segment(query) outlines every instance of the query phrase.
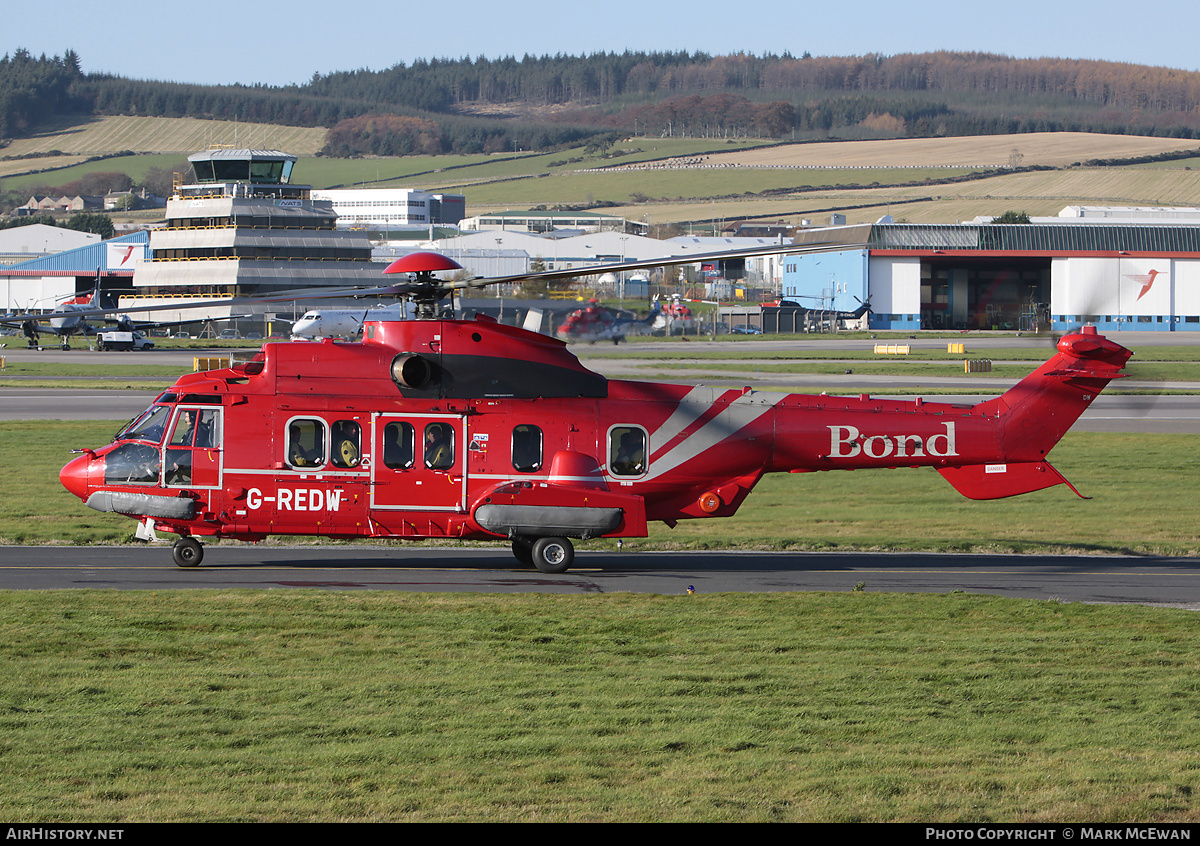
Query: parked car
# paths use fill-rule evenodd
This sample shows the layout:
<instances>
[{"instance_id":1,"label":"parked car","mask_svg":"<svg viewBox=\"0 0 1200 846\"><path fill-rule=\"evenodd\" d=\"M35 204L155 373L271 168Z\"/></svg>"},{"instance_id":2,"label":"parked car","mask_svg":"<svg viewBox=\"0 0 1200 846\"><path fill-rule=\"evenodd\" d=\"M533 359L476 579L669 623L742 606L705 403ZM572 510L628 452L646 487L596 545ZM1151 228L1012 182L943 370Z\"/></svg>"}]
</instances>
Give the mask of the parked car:
<instances>
[{"instance_id":1,"label":"parked car","mask_svg":"<svg viewBox=\"0 0 1200 846\"><path fill-rule=\"evenodd\" d=\"M739 334L754 335L763 334L760 327L748 325L736 325L731 328L731 334Z\"/></svg>"}]
</instances>

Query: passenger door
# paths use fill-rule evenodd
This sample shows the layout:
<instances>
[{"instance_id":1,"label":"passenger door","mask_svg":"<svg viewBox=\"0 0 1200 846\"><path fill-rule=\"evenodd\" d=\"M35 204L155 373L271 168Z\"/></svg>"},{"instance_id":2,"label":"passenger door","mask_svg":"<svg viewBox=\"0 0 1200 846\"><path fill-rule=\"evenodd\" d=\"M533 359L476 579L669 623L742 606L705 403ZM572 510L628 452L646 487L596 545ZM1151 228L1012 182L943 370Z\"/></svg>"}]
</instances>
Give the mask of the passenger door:
<instances>
[{"instance_id":1,"label":"passenger door","mask_svg":"<svg viewBox=\"0 0 1200 846\"><path fill-rule=\"evenodd\" d=\"M374 444L372 463L371 506L378 509L453 511L464 511L466 506L466 417L454 414L398 415L376 413L373 420Z\"/></svg>"}]
</instances>

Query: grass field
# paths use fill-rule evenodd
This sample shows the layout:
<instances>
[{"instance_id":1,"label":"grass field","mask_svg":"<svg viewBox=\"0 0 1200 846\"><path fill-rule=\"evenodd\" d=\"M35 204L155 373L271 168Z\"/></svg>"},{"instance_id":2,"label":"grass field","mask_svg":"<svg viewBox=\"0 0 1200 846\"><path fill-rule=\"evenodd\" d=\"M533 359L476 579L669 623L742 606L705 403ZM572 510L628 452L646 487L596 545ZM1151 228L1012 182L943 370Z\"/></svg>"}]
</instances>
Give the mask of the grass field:
<instances>
[{"instance_id":1,"label":"grass field","mask_svg":"<svg viewBox=\"0 0 1200 846\"><path fill-rule=\"evenodd\" d=\"M865 592L694 596L481 596L343 591L74 591L0 593L0 654L7 671L0 685L0 817L28 822L648 821L1197 822L1200 755L1196 709L1200 620L1193 612L1004 599L960 594L920 597Z\"/></svg>"},{"instance_id":2,"label":"grass field","mask_svg":"<svg viewBox=\"0 0 1200 846\"><path fill-rule=\"evenodd\" d=\"M1200 822L1196 710L1198 618L1190 611L1006 599L957 593L928 596L872 593L868 586L843 593L553 596L325 591L0 591L0 756L0 817L22 822L349 821L647 821ZM991 504L965 501L931 471L769 475L732 520L686 522L625 548L889 549L1196 554L1200 504L1194 437L1069 434L1049 458L1094 500L1082 501L1061 487ZM62 423L0 423L1 543L110 543L127 538L133 521L91 511L56 485L55 474L73 447L105 443L119 422Z\"/></svg>"},{"instance_id":3,"label":"grass field","mask_svg":"<svg viewBox=\"0 0 1200 846\"><path fill-rule=\"evenodd\" d=\"M1126 136L1053 133L1010 136L773 144L745 140L633 138L617 146L615 158L602 158L579 149L544 153L336 160L312 156L324 144L324 130L160 118L106 117L16 140L2 152L11 157L60 149L67 157L0 161L0 189L22 191L46 183L64 184L95 170L122 170L138 178L150 167L176 167L186 155L216 143L277 147L301 156L294 179L317 186L409 187L465 193L470 214L537 205L607 206L604 211L658 224L764 219L796 223L838 210L851 223L871 222L888 213L900 221L945 223L1012 210L1050 216L1067 204L1152 205L1191 205L1200 188L1200 168L1190 169L1195 160L1116 168L1069 167L1092 158L1123 158L1196 148L1196 141ZM602 173L580 173L588 169L700 156L730 168L680 170L613 170ZM937 181L977 169L1007 165L1015 149L1022 165L1049 165L1063 170L1005 175L958 183ZM105 154L126 149L139 154L24 176L25 171L72 164L77 156Z\"/></svg>"},{"instance_id":4,"label":"grass field","mask_svg":"<svg viewBox=\"0 0 1200 846\"><path fill-rule=\"evenodd\" d=\"M79 122L64 122L49 126L31 137L15 139L3 149L3 156L24 156L57 150L64 153L94 156L126 151L138 153L171 153L189 155L213 145L248 147L260 149L282 149L299 156L311 156L324 145L326 129L322 127L310 128L188 118L121 116L98 116Z\"/></svg>"}]
</instances>

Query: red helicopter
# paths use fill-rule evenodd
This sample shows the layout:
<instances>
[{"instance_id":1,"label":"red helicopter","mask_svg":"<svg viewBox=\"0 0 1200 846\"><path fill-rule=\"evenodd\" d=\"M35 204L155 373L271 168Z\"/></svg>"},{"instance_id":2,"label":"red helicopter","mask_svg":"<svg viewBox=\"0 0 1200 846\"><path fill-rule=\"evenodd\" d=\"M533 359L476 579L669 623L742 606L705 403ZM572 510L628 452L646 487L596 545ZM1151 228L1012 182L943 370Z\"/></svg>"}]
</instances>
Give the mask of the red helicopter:
<instances>
[{"instance_id":1,"label":"red helicopter","mask_svg":"<svg viewBox=\"0 0 1200 846\"><path fill-rule=\"evenodd\" d=\"M589 299L587 306L570 313L557 330L558 337L565 342L582 341L593 344L599 341L611 341L615 345L626 337L632 327L639 324L648 326L654 322L660 313L660 309L657 299L653 302L650 314L644 319L631 318L619 315L601 306L598 299Z\"/></svg>"},{"instance_id":2,"label":"red helicopter","mask_svg":"<svg viewBox=\"0 0 1200 846\"><path fill-rule=\"evenodd\" d=\"M256 541L275 534L360 538L508 540L518 561L547 573L562 573L574 562L573 539L645 537L648 523L733 516L764 473L932 466L962 494L975 500L1006 497L1067 483L1045 456L1109 381L1119 376L1131 352L1087 328L1059 339L1055 356L1002 396L972 406L934 402L780 394L607 379L583 366L562 341L479 316L470 321L438 317L443 297L495 281L438 282L432 272L456 267L453 261L428 252L399 260L388 271L415 273L415 280L391 289L410 298L424 319L367 321L361 341L267 343L253 358L219 370L184 375L105 447L85 450L60 471L61 484L92 508L136 518L143 540L174 532L173 560L182 567L199 565L204 555L200 537Z\"/></svg>"}]
</instances>

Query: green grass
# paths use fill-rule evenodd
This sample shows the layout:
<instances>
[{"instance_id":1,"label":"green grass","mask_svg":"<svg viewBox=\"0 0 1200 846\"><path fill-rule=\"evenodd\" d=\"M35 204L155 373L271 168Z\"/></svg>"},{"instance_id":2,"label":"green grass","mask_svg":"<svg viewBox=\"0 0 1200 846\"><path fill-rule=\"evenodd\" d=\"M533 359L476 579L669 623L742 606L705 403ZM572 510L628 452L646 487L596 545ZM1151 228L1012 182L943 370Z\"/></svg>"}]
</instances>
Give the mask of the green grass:
<instances>
[{"instance_id":1,"label":"green grass","mask_svg":"<svg viewBox=\"0 0 1200 846\"><path fill-rule=\"evenodd\" d=\"M426 179L430 190L450 190L468 194L471 203L485 205L509 204L518 207L536 204L612 202L629 203L640 195L659 200L694 198L734 197L781 189L830 188L849 185L878 186L947 178L969 172L918 168L896 168L883 170L746 170L742 169L692 170L658 170L596 173L566 172L539 179L537 175L500 181L483 180L469 181L473 175L464 171L446 175L453 181L435 184ZM697 207L697 214L703 215L703 207Z\"/></svg>"},{"instance_id":2,"label":"green grass","mask_svg":"<svg viewBox=\"0 0 1200 846\"><path fill-rule=\"evenodd\" d=\"M25 822L267 821L696 821L1193 822L1200 818L1200 724L1194 704L1200 691L1200 618L1187 611L1068 604L955 594L924 597L863 592L688 596L476 596L387 592L250 591L0 592L0 652L6 671L0 687L0 816Z\"/></svg>"}]
</instances>

